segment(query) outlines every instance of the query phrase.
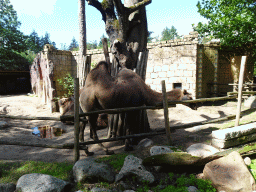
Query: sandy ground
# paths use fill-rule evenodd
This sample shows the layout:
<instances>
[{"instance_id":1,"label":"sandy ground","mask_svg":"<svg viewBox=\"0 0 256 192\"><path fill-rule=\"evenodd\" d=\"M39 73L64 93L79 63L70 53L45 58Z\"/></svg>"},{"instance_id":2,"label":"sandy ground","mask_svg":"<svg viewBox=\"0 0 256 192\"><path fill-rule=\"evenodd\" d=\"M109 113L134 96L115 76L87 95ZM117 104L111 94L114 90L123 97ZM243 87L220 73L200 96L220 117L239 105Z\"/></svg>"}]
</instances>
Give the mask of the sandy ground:
<instances>
[{"instance_id":1,"label":"sandy ground","mask_svg":"<svg viewBox=\"0 0 256 192\"><path fill-rule=\"evenodd\" d=\"M4 128L0 128L0 141L4 141L13 142L11 141L33 144L59 144L70 143L74 141L73 125L65 125L60 122L56 121L26 120L0 119L0 121L5 121L8 123L8 127ZM68 161L73 161L73 150L65 149L55 149L35 147L11 145L0 145L0 160L11 160L15 161L26 160L33 160L50 162L55 161L59 162ZM195 111L183 105L178 105L174 108L169 108L169 117L170 125L180 125L195 122L209 120L216 118L223 117L227 115L235 114L236 110L236 102L230 102L225 104L222 102L214 106L210 105L201 106ZM47 106L43 104L39 98L22 94L24 95L10 95L0 96L0 114L27 116L41 116L56 117L60 116L60 113L55 113L51 114ZM185 129L176 130L175 133L172 133L173 145L182 146L185 148L192 144L200 142L205 143L209 143L212 124ZM44 126L46 125L62 129L66 132L59 137L55 137L51 139L46 138L42 138L32 135L32 128ZM163 110L148 110L148 116L151 128L153 129L164 128L164 123ZM124 147L122 142L112 142L104 144L117 153L122 152ZM166 144L166 137L163 135L151 137L155 144ZM104 155L104 151L97 145L90 145L89 150L95 152L95 155ZM102 138L107 136L107 130L98 130L98 136ZM86 128L85 136L85 140L89 140L89 130ZM86 158L85 153L81 150L81 159Z\"/></svg>"}]
</instances>

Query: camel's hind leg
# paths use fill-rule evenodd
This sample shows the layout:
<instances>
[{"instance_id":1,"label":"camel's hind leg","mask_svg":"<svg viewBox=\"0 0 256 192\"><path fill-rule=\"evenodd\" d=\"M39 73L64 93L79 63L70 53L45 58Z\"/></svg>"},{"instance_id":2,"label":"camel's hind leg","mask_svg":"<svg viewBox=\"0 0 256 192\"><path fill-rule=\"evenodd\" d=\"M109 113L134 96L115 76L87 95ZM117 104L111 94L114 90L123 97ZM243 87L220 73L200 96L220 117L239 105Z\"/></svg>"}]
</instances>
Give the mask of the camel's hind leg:
<instances>
[{"instance_id":1,"label":"camel's hind leg","mask_svg":"<svg viewBox=\"0 0 256 192\"><path fill-rule=\"evenodd\" d=\"M95 115L91 115L89 116L90 132L92 133L93 139L94 141L98 141L99 140L97 134L96 130L97 126L97 120L98 116L97 114ZM99 146L103 148L107 155L115 154L114 153L114 152L109 150L101 143L98 143Z\"/></svg>"}]
</instances>

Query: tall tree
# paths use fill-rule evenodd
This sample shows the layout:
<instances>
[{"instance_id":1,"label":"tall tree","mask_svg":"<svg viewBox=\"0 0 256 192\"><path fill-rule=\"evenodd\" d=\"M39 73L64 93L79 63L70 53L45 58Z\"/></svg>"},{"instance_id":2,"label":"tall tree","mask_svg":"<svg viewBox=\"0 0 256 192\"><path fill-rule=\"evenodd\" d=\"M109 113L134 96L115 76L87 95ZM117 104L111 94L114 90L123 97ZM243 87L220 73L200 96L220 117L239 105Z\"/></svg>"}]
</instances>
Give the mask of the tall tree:
<instances>
[{"instance_id":1,"label":"tall tree","mask_svg":"<svg viewBox=\"0 0 256 192\"><path fill-rule=\"evenodd\" d=\"M172 25L170 30L168 27L164 28L164 30L162 32L162 36L161 40L163 41L172 40L179 37L177 31L177 29L173 26Z\"/></svg>"},{"instance_id":2,"label":"tall tree","mask_svg":"<svg viewBox=\"0 0 256 192\"><path fill-rule=\"evenodd\" d=\"M115 58L118 65L127 67L131 69L136 67L139 52L144 51L146 48L148 32L147 27L147 20L146 15L145 6L151 3L151 0L125 0L123 5L122 0L103 0L101 3L97 0L86 0L88 4L96 8L102 15L102 19L105 23L105 29L110 41L111 47L111 51Z\"/></svg>"},{"instance_id":3,"label":"tall tree","mask_svg":"<svg viewBox=\"0 0 256 192\"><path fill-rule=\"evenodd\" d=\"M1 43L0 50L0 66L1 70L28 70L28 66L29 64L27 60L22 57L19 53L25 51L26 49L25 37L22 32L19 31L20 23L17 18L17 14L12 5L11 5L9 0L1 0L0 3L0 45Z\"/></svg>"},{"instance_id":4,"label":"tall tree","mask_svg":"<svg viewBox=\"0 0 256 192\"><path fill-rule=\"evenodd\" d=\"M221 43L226 46L233 47L243 46L244 47L251 48L251 46L255 47L256 39L256 35L255 31L256 27L256 17L255 12L256 8L256 4L254 0L203 0L197 4L199 14L208 19L208 22L204 24L205 23L200 22L196 25L193 25L194 30L198 31L201 37L210 37L220 39Z\"/></svg>"},{"instance_id":5,"label":"tall tree","mask_svg":"<svg viewBox=\"0 0 256 192\"><path fill-rule=\"evenodd\" d=\"M51 44L50 35L46 30L44 37L41 38L41 45L44 46L46 44Z\"/></svg>"},{"instance_id":6,"label":"tall tree","mask_svg":"<svg viewBox=\"0 0 256 192\"><path fill-rule=\"evenodd\" d=\"M111 72L112 76L115 76L120 66L121 67L125 67L129 69L136 69L139 53L146 51L148 33L146 11L145 6L151 3L152 0L124 0L124 4L122 0L103 0L101 3L97 0L86 0L88 4L96 8L102 15L102 19L105 23L105 29L110 41L110 48L111 52L114 56L112 61ZM111 115L110 120L110 129L113 134L111 135L113 136L126 134L126 131L122 131L125 123L127 119L134 119L135 123L134 123L137 127L133 127L133 130L136 130L136 133L143 132L149 132L149 127L146 112L134 111L133 114L129 113L117 115ZM131 118L132 115L135 118Z\"/></svg>"},{"instance_id":7,"label":"tall tree","mask_svg":"<svg viewBox=\"0 0 256 192\"><path fill-rule=\"evenodd\" d=\"M77 48L79 47L78 43L75 38L74 36L71 41L71 45L70 43L68 50L72 51Z\"/></svg>"},{"instance_id":8,"label":"tall tree","mask_svg":"<svg viewBox=\"0 0 256 192\"><path fill-rule=\"evenodd\" d=\"M80 55L86 56L86 21L85 16L86 18L85 13L85 0L80 0L78 1L79 5L79 47Z\"/></svg>"}]
</instances>

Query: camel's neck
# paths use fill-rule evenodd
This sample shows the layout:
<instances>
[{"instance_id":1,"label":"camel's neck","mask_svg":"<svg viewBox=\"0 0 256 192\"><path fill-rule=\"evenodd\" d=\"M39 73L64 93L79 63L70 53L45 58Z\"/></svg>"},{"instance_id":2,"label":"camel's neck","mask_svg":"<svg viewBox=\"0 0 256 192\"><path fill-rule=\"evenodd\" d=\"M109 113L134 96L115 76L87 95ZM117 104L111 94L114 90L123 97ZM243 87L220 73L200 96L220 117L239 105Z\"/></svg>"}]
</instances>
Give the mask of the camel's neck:
<instances>
[{"instance_id":1,"label":"camel's neck","mask_svg":"<svg viewBox=\"0 0 256 192\"><path fill-rule=\"evenodd\" d=\"M151 89L148 86L146 97L146 101L147 101L146 105L151 106L153 106L159 103L162 103L163 101L163 94L155 91ZM167 97L167 100L170 101L180 101L182 98L182 91L178 89L175 89L166 93Z\"/></svg>"}]
</instances>

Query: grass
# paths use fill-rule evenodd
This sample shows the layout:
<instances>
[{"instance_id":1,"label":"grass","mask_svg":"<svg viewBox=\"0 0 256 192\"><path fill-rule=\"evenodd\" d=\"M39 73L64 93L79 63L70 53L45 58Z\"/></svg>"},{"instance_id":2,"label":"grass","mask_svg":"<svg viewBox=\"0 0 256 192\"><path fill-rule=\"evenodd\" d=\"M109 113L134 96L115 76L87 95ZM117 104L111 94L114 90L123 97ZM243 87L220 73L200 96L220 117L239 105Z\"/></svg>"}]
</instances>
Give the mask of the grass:
<instances>
[{"instance_id":1,"label":"grass","mask_svg":"<svg viewBox=\"0 0 256 192\"><path fill-rule=\"evenodd\" d=\"M23 175L33 173L40 173L50 175L63 180L68 181L70 177L73 164L67 162L63 163L54 163L38 162L34 161L16 162L10 162L0 161L0 172L1 174L0 183L14 183L16 184L19 178Z\"/></svg>"},{"instance_id":2,"label":"grass","mask_svg":"<svg viewBox=\"0 0 256 192\"><path fill-rule=\"evenodd\" d=\"M256 159L254 159L250 162L252 163L248 166L251 171L251 173L255 180L256 180Z\"/></svg>"}]
</instances>

